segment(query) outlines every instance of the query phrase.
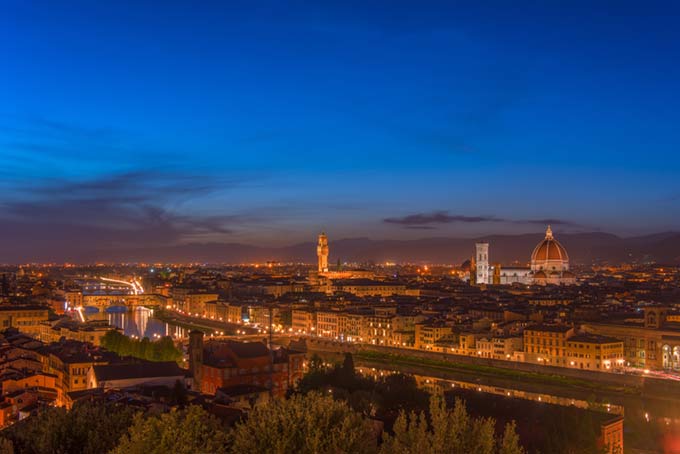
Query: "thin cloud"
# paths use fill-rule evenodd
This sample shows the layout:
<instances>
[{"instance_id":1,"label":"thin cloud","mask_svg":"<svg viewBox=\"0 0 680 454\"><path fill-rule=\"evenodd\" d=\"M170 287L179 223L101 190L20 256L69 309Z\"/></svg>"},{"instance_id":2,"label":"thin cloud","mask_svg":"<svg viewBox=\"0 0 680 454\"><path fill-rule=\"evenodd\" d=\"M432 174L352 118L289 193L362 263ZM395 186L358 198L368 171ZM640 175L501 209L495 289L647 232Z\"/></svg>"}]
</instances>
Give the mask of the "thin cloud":
<instances>
[{"instance_id":1,"label":"thin cloud","mask_svg":"<svg viewBox=\"0 0 680 454\"><path fill-rule=\"evenodd\" d=\"M447 211L440 210L428 213L420 213L399 217L393 217L382 219L383 223L397 225L410 229L433 229L435 225L453 224L460 223L464 224L485 223L510 223L519 224L542 225L578 226L578 224L565 220L552 218L544 219L522 219L518 220L506 219L493 216L471 216L451 214Z\"/></svg>"},{"instance_id":2,"label":"thin cloud","mask_svg":"<svg viewBox=\"0 0 680 454\"><path fill-rule=\"evenodd\" d=\"M399 217L384 218L382 222L389 224L393 224L412 227L413 226L422 226L434 224L469 223L494 222L501 222L504 220L489 216L474 216L452 215L445 211L436 211L429 213L421 213Z\"/></svg>"},{"instance_id":3,"label":"thin cloud","mask_svg":"<svg viewBox=\"0 0 680 454\"><path fill-rule=\"evenodd\" d=\"M579 226L576 223L566 220L551 218L546 219L541 219L523 220L515 221L513 222L525 224L544 225L548 225L571 226Z\"/></svg>"}]
</instances>

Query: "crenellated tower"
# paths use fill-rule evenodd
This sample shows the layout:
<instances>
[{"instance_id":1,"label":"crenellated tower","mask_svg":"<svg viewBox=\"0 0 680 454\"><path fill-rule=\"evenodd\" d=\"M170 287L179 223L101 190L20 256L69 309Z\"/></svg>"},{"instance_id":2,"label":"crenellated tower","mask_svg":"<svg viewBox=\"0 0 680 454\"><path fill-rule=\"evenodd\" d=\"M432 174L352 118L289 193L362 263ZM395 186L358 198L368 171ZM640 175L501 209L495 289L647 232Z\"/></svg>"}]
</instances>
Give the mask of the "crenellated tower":
<instances>
[{"instance_id":1,"label":"crenellated tower","mask_svg":"<svg viewBox=\"0 0 680 454\"><path fill-rule=\"evenodd\" d=\"M329 252L328 239L325 233L321 233L318 238L317 250L318 264L318 272L321 273L328 272L328 260Z\"/></svg>"}]
</instances>

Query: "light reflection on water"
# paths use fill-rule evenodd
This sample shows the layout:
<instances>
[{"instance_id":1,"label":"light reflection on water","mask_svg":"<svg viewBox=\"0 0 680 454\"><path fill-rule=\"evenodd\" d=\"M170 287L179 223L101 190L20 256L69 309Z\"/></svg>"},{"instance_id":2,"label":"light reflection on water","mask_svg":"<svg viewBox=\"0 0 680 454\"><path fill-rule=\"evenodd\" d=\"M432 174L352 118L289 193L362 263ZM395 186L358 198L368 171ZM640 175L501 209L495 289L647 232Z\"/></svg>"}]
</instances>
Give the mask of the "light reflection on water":
<instances>
[{"instance_id":1,"label":"light reflection on water","mask_svg":"<svg viewBox=\"0 0 680 454\"><path fill-rule=\"evenodd\" d=\"M139 306L131 311L123 310L114 310L103 313L93 314L88 314L88 318L93 319L101 319L106 318L111 326L115 326L121 329L126 336L134 336L140 338L147 337L152 340L166 336L170 336L174 338L182 338L186 337L188 333L186 329L181 327L169 324L153 317L153 310Z\"/></svg>"},{"instance_id":2,"label":"light reflection on water","mask_svg":"<svg viewBox=\"0 0 680 454\"><path fill-rule=\"evenodd\" d=\"M608 402L602 403L591 402L574 397L557 396L546 393L532 392L509 387L505 387L416 374L403 371L357 366L357 371L363 375L377 378L396 373L403 373L414 377L418 387L437 393L459 388L512 398L530 400L555 405L570 406L624 416L624 434L626 446L646 452L657 452L680 453L680 404L645 398L637 395L626 396L617 404Z\"/></svg>"},{"instance_id":3,"label":"light reflection on water","mask_svg":"<svg viewBox=\"0 0 680 454\"><path fill-rule=\"evenodd\" d=\"M568 406L572 406L584 409L592 408L592 404L584 400L573 398L556 396L544 393L531 392L491 385L454 380L414 374L408 374L413 376L418 387L425 389L432 393L437 393L446 391L453 388L474 390L485 393L546 403L555 405ZM356 367L357 371L361 374L377 378L399 372L365 367ZM608 413L624 415L624 407L619 405L609 404L600 404L597 409Z\"/></svg>"}]
</instances>

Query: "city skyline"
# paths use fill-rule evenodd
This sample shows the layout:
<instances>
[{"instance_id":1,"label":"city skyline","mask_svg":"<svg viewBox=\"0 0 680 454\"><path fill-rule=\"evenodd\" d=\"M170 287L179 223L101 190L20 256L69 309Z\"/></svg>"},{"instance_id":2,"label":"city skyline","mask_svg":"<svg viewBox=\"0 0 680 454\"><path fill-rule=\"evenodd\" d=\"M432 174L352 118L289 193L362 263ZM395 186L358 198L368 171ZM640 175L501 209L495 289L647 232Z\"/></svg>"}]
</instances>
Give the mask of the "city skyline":
<instances>
[{"instance_id":1,"label":"city skyline","mask_svg":"<svg viewBox=\"0 0 680 454\"><path fill-rule=\"evenodd\" d=\"M338 3L315 7L277 4L188 7L167 4L161 14L152 3L97 5L76 2L46 11L37 3L10 2L0 22L0 51L11 70L0 72L0 249L10 255L21 244L22 259L86 255L89 251L165 247L191 243L233 243L279 247L312 240L321 230L332 231L334 239L365 237L373 239L474 238L500 234L542 233L549 223L560 233L608 232L627 237L680 230L679 139L676 129L680 65L674 57L680 37L672 19L677 5L658 3L644 8L616 3L573 5L568 12L555 6L525 3L514 9L434 3L416 10L404 2L354 8Z\"/></svg>"}]
</instances>

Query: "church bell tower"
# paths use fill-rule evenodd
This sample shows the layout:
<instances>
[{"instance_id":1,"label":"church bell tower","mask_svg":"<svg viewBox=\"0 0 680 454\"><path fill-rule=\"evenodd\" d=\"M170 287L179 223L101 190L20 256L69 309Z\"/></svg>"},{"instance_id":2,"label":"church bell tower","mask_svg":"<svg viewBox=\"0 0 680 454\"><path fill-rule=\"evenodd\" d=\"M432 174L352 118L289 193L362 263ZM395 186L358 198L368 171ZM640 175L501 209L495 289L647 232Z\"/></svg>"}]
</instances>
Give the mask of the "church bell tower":
<instances>
[{"instance_id":1,"label":"church bell tower","mask_svg":"<svg viewBox=\"0 0 680 454\"><path fill-rule=\"evenodd\" d=\"M489 243L487 242L477 242L475 246L476 246L476 262L477 266L476 271L476 285L485 284L490 284L489 273L489 257L488 259Z\"/></svg>"}]
</instances>

